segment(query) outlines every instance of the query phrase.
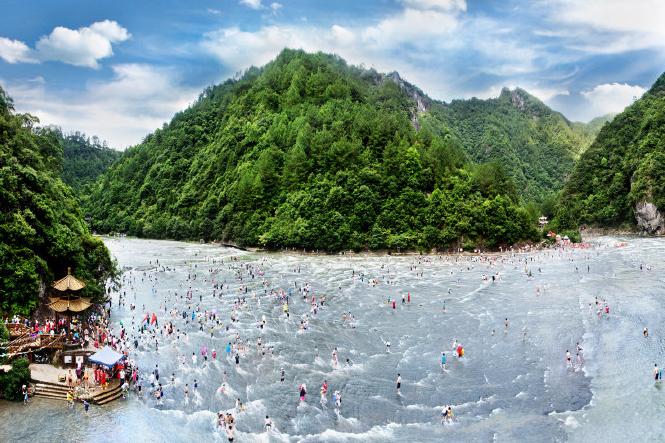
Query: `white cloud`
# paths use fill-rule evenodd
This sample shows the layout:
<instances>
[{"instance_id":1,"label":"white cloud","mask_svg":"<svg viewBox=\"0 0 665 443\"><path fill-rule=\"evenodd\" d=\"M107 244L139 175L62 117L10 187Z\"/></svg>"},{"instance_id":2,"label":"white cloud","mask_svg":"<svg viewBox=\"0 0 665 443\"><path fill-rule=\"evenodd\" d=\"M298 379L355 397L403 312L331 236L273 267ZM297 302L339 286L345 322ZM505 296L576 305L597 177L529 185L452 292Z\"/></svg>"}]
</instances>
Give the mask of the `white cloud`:
<instances>
[{"instance_id":1,"label":"white cloud","mask_svg":"<svg viewBox=\"0 0 665 443\"><path fill-rule=\"evenodd\" d=\"M234 27L224 28L205 34L201 44L204 50L212 54L228 69L227 73L238 72L252 65L260 66L270 61L284 48L304 49L309 52L321 51L338 54L351 63L362 64L384 72L396 70L405 78L422 88L435 98L446 99L468 95L468 88L463 79L486 75L505 77L515 77L540 70L547 62L536 47L519 45L512 30L507 24L480 17L470 17L465 14L466 3L458 0L435 0L405 1L403 9L366 25L342 26L338 24L327 27L306 24L272 25L249 31ZM463 60L479 57L483 61L470 65Z\"/></svg>"},{"instance_id":2,"label":"white cloud","mask_svg":"<svg viewBox=\"0 0 665 443\"><path fill-rule=\"evenodd\" d=\"M240 0L240 4L242 4L252 9L253 9L257 10L262 8L262 0Z\"/></svg>"},{"instance_id":3,"label":"white cloud","mask_svg":"<svg viewBox=\"0 0 665 443\"><path fill-rule=\"evenodd\" d=\"M26 44L18 40L12 40L4 37L0 37L0 57L9 63L35 63L36 61L33 57L31 50Z\"/></svg>"},{"instance_id":4,"label":"white cloud","mask_svg":"<svg viewBox=\"0 0 665 443\"><path fill-rule=\"evenodd\" d=\"M409 8L431 10L451 11L455 10L466 11L467 6L466 4L466 0L402 0L402 3Z\"/></svg>"},{"instance_id":5,"label":"white cloud","mask_svg":"<svg viewBox=\"0 0 665 443\"><path fill-rule=\"evenodd\" d=\"M610 113L618 113L623 111L625 107L632 103L636 98L640 98L644 93L647 90L637 85L631 85L623 83L609 83L597 85L592 89L580 92L587 101L592 110L588 112L592 115L602 115Z\"/></svg>"},{"instance_id":6,"label":"white cloud","mask_svg":"<svg viewBox=\"0 0 665 443\"><path fill-rule=\"evenodd\" d=\"M41 37L32 50L23 42L0 37L0 57L10 63L25 62L58 61L73 65L94 68L98 68L98 60L109 57L113 54L112 44L125 41L131 37L127 30L114 21L106 20L75 30L59 26L53 29L49 35Z\"/></svg>"},{"instance_id":7,"label":"white cloud","mask_svg":"<svg viewBox=\"0 0 665 443\"><path fill-rule=\"evenodd\" d=\"M272 2L270 5L271 10L272 8L273 13L275 13L284 6L280 3L276 2Z\"/></svg>"},{"instance_id":8,"label":"white cloud","mask_svg":"<svg viewBox=\"0 0 665 443\"><path fill-rule=\"evenodd\" d=\"M431 39L442 37L456 30L459 22L457 15L438 11L413 9L407 8L398 14L384 19L375 25L367 28L361 33L364 44L368 44L378 48L390 48L401 44L408 43L418 46L432 44Z\"/></svg>"},{"instance_id":9,"label":"white cloud","mask_svg":"<svg viewBox=\"0 0 665 443\"><path fill-rule=\"evenodd\" d=\"M548 14L555 23L570 25L570 28L563 31L572 41L571 47L590 53L608 54L648 48L658 48L665 49L665 2L661 0L587 0L583 1L565 0L558 0L543 3L543 8L549 11Z\"/></svg>"},{"instance_id":10,"label":"white cloud","mask_svg":"<svg viewBox=\"0 0 665 443\"><path fill-rule=\"evenodd\" d=\"M180 83L179 76L173 70L140 64L124 64L113 66L114 77L108 82L89 82L83 91L52 91L39 79L18 83L2 82L4 87L12 98L18 111L31 113L39 117L42 124L54 124L60 126L66 131L79 130L108 141L110 146L120 149L140 142L143 137L171 119L174 113L185 108L195 100L201 89L184 86Z\"/></svg>"}]
</instances>

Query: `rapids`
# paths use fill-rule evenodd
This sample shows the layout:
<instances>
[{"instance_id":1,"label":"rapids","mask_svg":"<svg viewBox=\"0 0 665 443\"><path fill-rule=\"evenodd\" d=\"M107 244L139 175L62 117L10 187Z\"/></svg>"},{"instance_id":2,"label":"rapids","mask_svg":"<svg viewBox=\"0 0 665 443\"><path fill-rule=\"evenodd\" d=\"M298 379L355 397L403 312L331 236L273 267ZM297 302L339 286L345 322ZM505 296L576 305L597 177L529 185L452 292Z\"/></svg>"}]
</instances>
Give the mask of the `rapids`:
<instances>
[{"instance_id":1,"label":"rapids","mask_svg":"<svg viewBox=\"0 0 665 443\"><path fill-rule=\"evenodd\" d=\"M496 255L481 260L477 256L389 255L366 254L329 256L292 253L251 253L213 245L125 238L103 239L124 270L126 306L118 307L118 293L113 293L112 318L117 333L121 320L131 334L146 312L156 312L161 326L170 319L183 334L179 340L158 334L159 348L146 338L130 354L142 370L144 391L149 389L147 376L157 363L166 396L162 405L146 394L142 400L134 394L84 415L79 405L73 412L62 402L34 398L29 406L0 402L0 439L4 441L227 441L224 432L216 428L216 412L234 409L236 397L246 405L246 411L236 413L236 441L332 442L545 441L665 441L662 417L665 394L650 377L654 363L665 364L664 287L665 242L659 239L598 237L592 241L593 248ZM202 312L216 312L224 326L198 328L198 323L169 315L170 308L190 312L199 304ZM237 369L224 348L237 332L248 348ZM299 290L308 283L317 299L325 295L325 304L315 316ZM270 290L281 289L291 293L289 320ZM579 341L584 359L572 369L565 364L566 349L574 356ZM607 301L611 314L599 318L593 305L596 296ZM237 323L230 322L231 308L238 297L246 298ZM444 405L452 405L455 423L441 425L440 414ZM319 403L319 388L324 379L330 384L327 405ZM199 351L203 345L219 354L204 365ZM454 339L465 345L465 357L457 359L451 349ZM338 389L343 399L339 416L329 396ZM298 405L298 386L305 382L308 388L306 403ZM274 351L264 356L255 349L258 337ZM263 429L264 416L269 414L275 425L269 437ZM300 332L298 326L303 315L309 315L309 329ZM331 365L331 352L337 347L340 367ZM444 372L439 364L441 352L447 352L447 368ZM402 377L401 396L395 392L396 374ZM213 297L213 283L224 283L223 289ZM184 399L183 384L190 385L190 398ZM226 393L218 392L227 371ZM344 323L341 315L350 312L354 319ZM264 314L267 322L263 331L257 325ZM411 293L411 303L402 303L402 296ZM642 328L649 327L650 338L642 337ZM285 369L285 382L280 384L280 367ZM191 353L197 353L199 362L192 366ZM191 285L192 303L184 297ZM395 311L386 301L396 299Z\"/></svg>"}]
</instances>

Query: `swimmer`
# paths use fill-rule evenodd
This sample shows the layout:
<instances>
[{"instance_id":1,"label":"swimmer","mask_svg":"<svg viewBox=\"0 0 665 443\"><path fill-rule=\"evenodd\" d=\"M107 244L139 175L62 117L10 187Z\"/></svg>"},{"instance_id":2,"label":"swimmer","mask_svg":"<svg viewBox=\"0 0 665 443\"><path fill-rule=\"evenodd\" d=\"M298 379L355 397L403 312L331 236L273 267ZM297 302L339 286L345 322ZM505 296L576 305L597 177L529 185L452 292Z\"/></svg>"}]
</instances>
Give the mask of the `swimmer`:
<instances>
[{"instance_id":1,"label":"swimmer","mask_svg":"<svg viewBox=\"0 0 665 443\"><path fill-rule=\"evenodd\" d=\"M398 395L401 395L401 383L402 381L401 376L398 372L396 382L396 391Z\"/></svg>"},{"instance_id":2,"label":"swimmer","mask_svg":"<svg viewBox=\"0 0 665 443\"><path fill-rule=\"evenodd\" d=\"M447 369L446 368L446 354L443 352L442 352L440 361L440 365L443 370Z\"/></svg>"},{"instance_id":3,"label":"swimmer","mask_svg":"<svg viewBox=\"0 0 665 443\"><path fill-rule=\"evenodd\" d=\"M302 383L299 388L300 402L304 402L306 397L307 392L306 388L306 384Z\"/></svg>"},{"instance_id":4,"label":"swimmer","mask_svg":"<svg viewBox=\"0 0 665 443\"><path fill-rule=\"evenodd\" d=\"M643 336L646 338L648 338L649 334L648 329L646 326L643 331Z\"/></svg>"},{"instance_id":5,"label":"swimmer","mask_svg":"<svg viewBox=\"0 0 665 443\"><path fill-rule=\"evenodd\" d=\"M267 433L271 432L272 428L272 421L267 414L265 418L265 422L264 426L266 430Z\"/></svg>"}]
</instances>

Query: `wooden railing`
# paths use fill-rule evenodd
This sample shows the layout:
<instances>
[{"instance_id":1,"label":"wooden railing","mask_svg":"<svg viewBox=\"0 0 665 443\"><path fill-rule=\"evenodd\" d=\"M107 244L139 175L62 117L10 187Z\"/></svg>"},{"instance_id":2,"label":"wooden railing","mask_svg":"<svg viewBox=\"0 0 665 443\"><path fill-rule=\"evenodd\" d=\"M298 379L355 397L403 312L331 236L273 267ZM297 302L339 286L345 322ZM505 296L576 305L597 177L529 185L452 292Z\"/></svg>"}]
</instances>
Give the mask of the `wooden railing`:
<instances>
[{"instance_id":1,"label":"wooden railing","mask_svg":"<svg viewBox=\"0 0 665 443\"><path fill-rule=\"evenodd\" d=\"M61 335L36 334L26 333L8 343L7 351L8 357L10 359L24 353L41 349L63 349L65 337Z\"/></svg>"},{"instance_id":2,"label":"wooden railing","mask_svg":"<svg viewBox=\"0 0 665 443\"><path fill-rule=\"evenodd\" d=\"M31 330L23 324L21 323L7 323L6 326L9 332L11 338L12 337L17 337L22 336L29 332Z\"/></svg>"}]
</instances>

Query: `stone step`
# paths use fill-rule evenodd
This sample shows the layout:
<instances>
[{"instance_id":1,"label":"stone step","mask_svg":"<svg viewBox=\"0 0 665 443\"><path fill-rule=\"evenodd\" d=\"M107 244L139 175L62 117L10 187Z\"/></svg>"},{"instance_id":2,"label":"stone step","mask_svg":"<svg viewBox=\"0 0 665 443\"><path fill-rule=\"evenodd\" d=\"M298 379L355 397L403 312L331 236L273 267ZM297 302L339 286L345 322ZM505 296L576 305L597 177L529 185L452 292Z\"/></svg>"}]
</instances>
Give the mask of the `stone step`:
<instances>
[{"instance_id":1,"label":"stone step","mask_svg":"<svg viewBox=\"0 0 665 443\"><path fill-rule=\"evenodd\" d=\"M109 398L113 399L118 398L121 394L121 389L118 387L116 388L100 392L92 396L91 400L97 404L100 404Z\"/></svg>"},{"instance_id":2,"label":"stone step","mask_svg":"<svg viewBox=\"0 0 665 443\"><path fill-rule=\"evenodd\" d=\"M34 396L37 397L44 398L48 398L66 401L66 395L47 392L35 392Z\"/></svg>"},{"instance_id":3,"label":"stone step","mask_svg":"<svg viewBox=\"0 0 665 443\"><path fill-rule=\"evenodd\" d=\"M115 400L119 398L121 398L122 394L121 391L117 391L119 392L114 393L114 395L103 398L105 399L100 400L94 399L95 404L99 405L103 405Z\"/></svg>"}]
</instances>

